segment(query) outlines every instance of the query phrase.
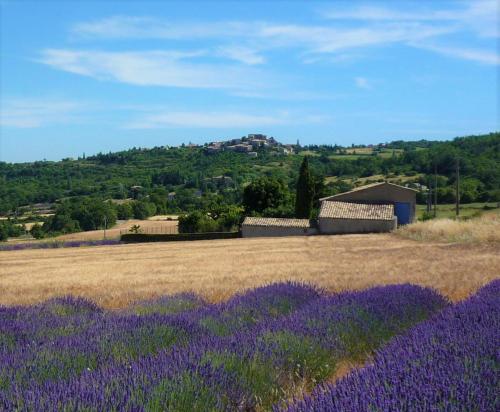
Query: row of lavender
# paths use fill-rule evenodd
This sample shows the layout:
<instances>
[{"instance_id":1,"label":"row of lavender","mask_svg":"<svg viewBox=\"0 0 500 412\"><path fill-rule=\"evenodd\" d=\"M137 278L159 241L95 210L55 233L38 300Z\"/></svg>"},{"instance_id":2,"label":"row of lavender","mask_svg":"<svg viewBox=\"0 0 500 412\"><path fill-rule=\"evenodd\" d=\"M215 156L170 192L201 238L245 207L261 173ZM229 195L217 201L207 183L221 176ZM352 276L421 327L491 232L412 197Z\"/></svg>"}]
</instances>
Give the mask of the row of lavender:
<instances>
[{"instance_id":1,"label":"row of lavender","mask_svg":"<svg viewBox=\"0 0 500 412\"><path fill-rule=\"evenodd\" d=\"M64 248L73 247L96 246L101 246L118 245L122 242L118 239L104 239L102 240L64 241L56 240L52 241L36 242L20 242L16 243L0 244L0 251L15 251L19 250L40 249L49 249Z\"/></svg>"},{"instance_id":2,"label":"row of lavender","mask_svg":"<svg viewBox=\"0 0 500 412\"><path fill-rule=\"evenodd\" d=\"M500 279L484 287L474 296L463 302L444 310L436 317L413 328L408 334L396 338L377 353L372 364L351 374L334 385L319 386L311 395L285 408L276 405L275 411L299 412L368 411L500 411Z\"/></svg>"},{"instance_id":3,"label":"row of lavender","mask_svg":"<svg viewBox=\"0 0 500 412\"><path fill-rule=\"evenodd\" d=\"M447 306L445 300L431 290L405 285L375 288L367 291L328 295L305 285L286 283L258 289L219 305L210 305L193 295L179 295L141 303L122 313L106 313L87 301L75 299L59 299L29 308L0 308L0 410L157 410L184 411L269 409L305 389L310 389L335 374L338 364L343 360L363 361L386 341ZM308 399L297 408L308 408L313 399ZM320 399L317 391L314 399Z\"/></svg>"}]
</instances>

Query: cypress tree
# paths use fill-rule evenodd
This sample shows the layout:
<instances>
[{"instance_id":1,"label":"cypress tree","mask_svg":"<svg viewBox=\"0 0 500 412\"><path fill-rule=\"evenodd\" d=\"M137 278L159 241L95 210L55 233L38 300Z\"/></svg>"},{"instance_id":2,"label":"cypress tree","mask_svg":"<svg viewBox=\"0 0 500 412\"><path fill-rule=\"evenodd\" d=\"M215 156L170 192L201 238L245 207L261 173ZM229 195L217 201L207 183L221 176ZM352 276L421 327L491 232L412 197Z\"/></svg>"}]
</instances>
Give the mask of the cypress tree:
<instances>
[{"instance_id":1,"label":"cypress tree","mask_svg":"<svg viewBox=\"0 0 500 412\"><path fill-rule=\"evenodd\" d=\"M298 178L297 187L295 209L295 214L297 218L310 218L312 209L314 192L313 187L313 182L309 167L308 157L305 156L301 165Z\"/></svg>"}]
</instances>

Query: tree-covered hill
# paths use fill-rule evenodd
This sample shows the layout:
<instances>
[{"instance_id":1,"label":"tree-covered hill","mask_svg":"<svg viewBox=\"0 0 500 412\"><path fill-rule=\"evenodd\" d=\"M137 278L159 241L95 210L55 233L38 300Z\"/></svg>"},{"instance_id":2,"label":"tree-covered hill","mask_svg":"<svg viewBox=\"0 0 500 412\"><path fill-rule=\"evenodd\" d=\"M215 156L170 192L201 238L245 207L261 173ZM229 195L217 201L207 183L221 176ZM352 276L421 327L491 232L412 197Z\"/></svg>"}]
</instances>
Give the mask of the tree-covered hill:
<instances>
[{"instance_id":1,"label":"tree-covered hill","mask_svg":"<svg viewBox=\"0 0 500 412\"><path fill-rule=\"evenodd\" d=\"M150 149L135 148L120 152L96 155L75 160L67 159L57 162L43 161L15 164L0 162L0 214L9 214L22 206L44 202L50 203L76 197L96 197L103 200L112 199L163 197L168 211L175 212L202 209L209 204L241 204L244 186L259 177L265 176L281 181L294 193L300 164L304 155L309 155L311 169L316 177L325 178L326 185L321 190L325 195L349 189L372 178L376 180L390 179L399 183L429 185L436 166L439 177L438 200L445 202L454 201L455 164L458 157L460 164L462 201L500 201L500 132L485 135L462 137L446 142L421 140L412 142L398 141L382 145L345 147L324 145L320 146L295 147L295 153L287 156L266 148L259 149L257 158L246 154L227 151L209 155L205 147L157 147Z\"/></svg>"}]
</instances>

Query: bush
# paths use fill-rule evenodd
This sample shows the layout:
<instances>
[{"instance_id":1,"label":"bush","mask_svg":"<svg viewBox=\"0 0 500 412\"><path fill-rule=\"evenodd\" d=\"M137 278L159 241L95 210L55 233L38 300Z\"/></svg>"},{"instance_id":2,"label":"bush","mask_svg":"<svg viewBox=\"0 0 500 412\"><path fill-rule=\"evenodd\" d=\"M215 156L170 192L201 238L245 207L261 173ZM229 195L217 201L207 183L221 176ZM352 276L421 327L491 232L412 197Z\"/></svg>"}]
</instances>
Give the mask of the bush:
<instances>
[{"instance_id":1,"label":"bush","mask_svg":"<svg viewBox=\"0 0 500 412\"><path fill-rule=\"evenodd\" d=\"M45 237L45 233L43 230L41 225L40 224L36 224L31 228L30 232L32 236L36 239L40 239L44 237Z\"/></svg>"},{"instance_id":2,"label":"bush","mask_svg":"<svg viewBox=\"0 0 500 412\"><path fill-rule=\"evenodd\" d=\"M0 241L6 241L8 238L8 231L5 225L1 224L0 225Z\"/></svg>"},{"instance_id":3,"label":"bush","mask_svg":"<svg viewBox=\"0 0 500 412\"><path fill-rule=\"evenodd\" d=\"M429 220L434 219L434 213L432 212L426 212L428 211L424 212L421 219L422 221L426 221Z\"/></svg>"},{"instance_id":4,"label":"bush","mask_svg":"<svg viewBox=\"0 0 500 412\"><path fill-rule=\"evenodd\" d=\"M181 215L179 218L179 233L193 233L216 232L218 229L218 225L216 221L206 214L197 211L186 215Z\"/></svg>"}]
</instances>

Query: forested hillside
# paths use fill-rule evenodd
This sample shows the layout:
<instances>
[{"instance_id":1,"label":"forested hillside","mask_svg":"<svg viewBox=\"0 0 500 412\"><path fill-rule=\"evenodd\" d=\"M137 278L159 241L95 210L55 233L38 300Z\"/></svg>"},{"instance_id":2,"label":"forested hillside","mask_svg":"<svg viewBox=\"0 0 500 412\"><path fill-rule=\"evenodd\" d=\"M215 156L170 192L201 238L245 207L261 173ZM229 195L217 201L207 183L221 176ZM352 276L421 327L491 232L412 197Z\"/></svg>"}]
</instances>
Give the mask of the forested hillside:
<instances>
[{"instance_id":1,"label":"forested hillside","mask_svg":"<svg viewBox=\"0 0 500 412\"><path fill-rule=\"evenodd\" d=\"M367 182L386 179L403 184L428 186L436 167L438 175L438 197L440 202L452 202L454 198L455 167L456 159L460 160L461 186L461 200L465 202L500 200L500 132L487 135L462 137L447 142L427 141L406 142L398 141L382 145L349 147L331 146L319 146L295 147L295 153L287 156L264 148L259 149L258 157L251 157L246 154L224 151L210 155L204 147L156 147L151 149L135 148L121 152L96 155L75 160L67 159L58 162L42 161L18 164L0 163L0 214L12 213L21 206L44 202L50 203L90 196L102 199L151 199L162 204L163 212L179 212L204 209L214 204L229 205L240 204L243 197L243 188L249 183L263 176L280 181L290 193L288 201L292 202L300 163L304 155L309 155L311 169L319 181L318 190L323 195L333 194ZM418 201L425 201L423 194Z\"/></svg>"}]
</instances>

